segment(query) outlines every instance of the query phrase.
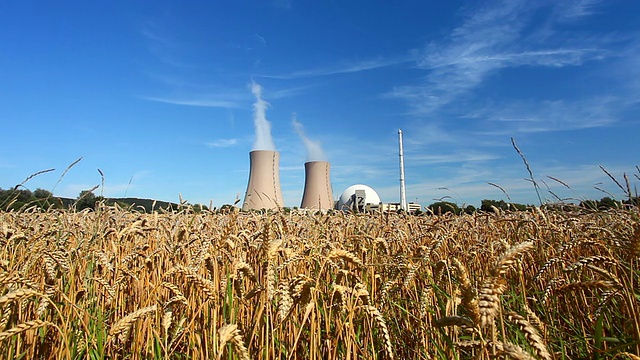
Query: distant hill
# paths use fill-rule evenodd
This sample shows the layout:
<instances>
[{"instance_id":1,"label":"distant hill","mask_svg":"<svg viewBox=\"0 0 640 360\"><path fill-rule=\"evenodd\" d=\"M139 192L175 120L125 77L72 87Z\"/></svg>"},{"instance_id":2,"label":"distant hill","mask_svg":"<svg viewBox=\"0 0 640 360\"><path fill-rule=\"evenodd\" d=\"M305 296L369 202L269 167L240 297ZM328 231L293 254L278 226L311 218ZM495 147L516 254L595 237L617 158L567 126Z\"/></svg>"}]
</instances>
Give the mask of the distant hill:
<instances>
[{"instance_id":1,"label":"distant hill","mask_svg":"<svg viewBox=\"0 0 640 360\"><path fill-rule=\"evenodd\" d=\"M126 198L104 198L106 204L110 205L117 203L125 207L132 207L133 210L140 210L144 209L145 212L152 212L152 210L167 209L177 209L181 206L176 203L150 199L132 198L128 197ZM67 208L73 205L78 199L64 198L59 198L62 203L63 207Z\"/></svg>"},{"instance_id":2,"label":"distant hill","mask_svg":"<svg viewBox=\"0 0 640 360\"><path fill-rule=\"evenodd\" d=\"M176 203L168 202L157 200L150 199L132 198L126 197L128 198L113 198L107 199L108 202L112 202L123 203L134 207L134 209L140 207L144 208L146 212L151 212L152 210L165 209L177 209L181 206Z\"/></svg>"},{"instance_id":3,"label":"distant hill","mask_svg":"<svg viewBox=\"0 0 640 360\"><path fill-rule=\"evenodd\" d=\"M150 199L133 198L129 197L123 198L105 198L97 196L90 191L85 191L81 192L78 198L55 197L50 191L42 189L37 189L33 191L26 189L19 189L17 185L16 187L4 190L0 187L0 210L4 211L13 210L22 210L34 207L46 209L53 208L68 208L73 207L78 210L82 210L86 208L94 208L97 202L104 202L108 205L117 204L124 208L134 211L139 211L150 212L162 209L169 210L179 210L183 208L185 204L182 205L175 203ZM199 204L186 204L195 211L208 210L206 206Z\"/></svg>"}]
</instances>

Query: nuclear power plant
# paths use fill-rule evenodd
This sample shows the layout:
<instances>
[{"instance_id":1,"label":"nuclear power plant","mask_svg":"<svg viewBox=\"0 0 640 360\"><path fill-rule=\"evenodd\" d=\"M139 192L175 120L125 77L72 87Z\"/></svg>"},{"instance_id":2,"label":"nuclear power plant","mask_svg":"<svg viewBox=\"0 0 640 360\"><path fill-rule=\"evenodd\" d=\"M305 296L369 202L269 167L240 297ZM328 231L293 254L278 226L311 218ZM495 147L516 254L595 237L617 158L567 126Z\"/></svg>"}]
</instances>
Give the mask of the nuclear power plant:
<instances>
[{"instance_id":1,"label":"nuclear power plant","mask_svg":"<svg viewBox=\"0 0 640 360\"><path fill-rule=\"evenodd\" d=\"M280 184L279 169L279 152L270 150L255 150L250 152L250 167L249 180L242 208L243 211L252 210L269 209L273 210L282 208L284 205Z\"/></svg>"},{"instance_id":2,"label":"nuclear power plant","mask_svg":"<svg viewBox=\"0 0 640 360\"><path fill-rule=\"evenodd\" d=\"M324 211L333 209L357 213L394 211L403 210L412 212L416 210L415 204L409 202L407 210L403 209L402 203L382 203L378 194L370 186L359 184L350 186L343 192L338 201L333 200L330 176L330 163L326 161L307 161L305 165L305 181L300 210ZM250 154L250 162L249 179L242 208L243 211L256 210L276 210L284 208L284 203L280 184L279 165L279 152L272 150L252 150Z\"/></svg>"},{"instance_id":3,"label":"nuclear power plant","mask_svg":"<svg viewBox=\"0 0 640 360\"><path fill-rule=\"evenodd\" d=\"M305 144L308 160L305 164L305 181L302 199L300 208L313 211L322 211L335 209L357 213L379 211L384 212L401 210L411 212L420 209L420 205L406 202L404 166L404 157L402 131L398 130L400 170L400 203L382 203L377 193L371 188L362 184L353 185L345 190L338 201L334 203L330 178L330 163L326 161L321 145L305 136L302 125L296 119L294 113L293 122L294 128ZM278 210L284 208L284 202L280 184L279 163L279 154L275 149L270 131L272 126L266 117L266 111L269 104L261 98L262 90L260 85L252 83L251 90L257 99L254 105L254 124L256 132L256 136L253 149L250 153L250 164L249 179L242 208L243 211L254 210Z\"/></svg>"},{"instance_id":4,"label":"nuclear power plant","mask_svg":"<svg viewBox=\"0 0 640 360\"><path fill-rule=\"evenodd\" d=\"M330 178L330 166L329 162L323 161L312 161L305 163L305 182L303 195L301 205L302 210L303 209L325 210L334 208L334 202L332 198L332 192Z\"/></svg>"},{"instance_id":5,"label":"nuclear power plant","mask_svg":"<svg viewBox=\"0 0 640 360\"><path fill-rule=\"evenodd\" d=\"M353 185L347 188L335 203L333 197L330 176L330 163L326 161L309 161L305 163L305 180L303 194L300 208L309 210L322 211L333 209L357 213L406 211L410 213L420 210L421 206L415 203L406 202L402 140L402 134L399 130L400 176L400 201L396 203L383 203L375 190L364 184ZM255 210L277 210L284 208L284 203L280 183L279 166L279 152L272 150L252 150L250 154L250 163L249 180L242 207L242 211Z\"/></svg>"}]
</instances>

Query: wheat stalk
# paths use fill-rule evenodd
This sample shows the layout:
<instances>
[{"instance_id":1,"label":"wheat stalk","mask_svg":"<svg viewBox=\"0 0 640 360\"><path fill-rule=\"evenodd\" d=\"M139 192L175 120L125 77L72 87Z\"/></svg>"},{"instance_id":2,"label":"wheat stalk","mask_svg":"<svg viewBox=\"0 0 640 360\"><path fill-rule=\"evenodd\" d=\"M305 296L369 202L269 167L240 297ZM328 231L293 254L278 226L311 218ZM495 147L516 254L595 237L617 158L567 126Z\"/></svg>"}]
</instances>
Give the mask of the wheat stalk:
<instances>
[{"instance_id":1,"label":"wheat stalk","mask_svg":"<svg viewBox=\"0 0 640 360\"><path fill-rule=\"evenodd\" d=\"M43 297L47 296L37 291L29 289L21 289L23 288L16 290L6 294L0 298L0 306L4 306L8 302L18 301L24 298L34 296Z\"/></svg>"},{"instance_id":2,"label":"wheat stalk","mask_svg":"<svg viewBox=\"0 0 640 360\"><path fill-rule=\"evenodd\" d=\"M12 328L7 330L0 333L0 342L15 335L19 334L28 330L40 328L46 326L54 326L54 324L46 321L38 320L32 320L19 324Z\"/></svg>"},{"instance_id":3,"label":"wheat stalk","mask_svg":"<svg viewBox=\"0 0 640 360\"><path fill-rule=\"evenodd\" d=\"M242 338L242 333L238 328L236 324L227 324L222 327L218 330L219 336L218 359L222 359L224 347L229 342L233 343L235 348L236 352L241 359L245 360L249 360L250 358L248 350L246 347Z\"/></svg>"},{"instance_id":4,"label":"wheat stalk","mask_svg":"<svg viewBox=\"0 0 640 360\"><path fill-rule=\"evenodd\" d=\"M460 283L462 299L462 303L465 309L474 322L476 324L481 325L481 318L478 301L476 297L476 292L471 283L465 266L457 258L453 258L452 263L455 269Z\"/></svg>"},{"instance_id":5,"label":"wheat stalk","mask_svg":"<svg viewBox=\"0 0 640 360\"><path fill-rule=\"evenodd\" d=\"M480 317L480 324L483 328L489 325L493 325L495 317L499 311L500 307L500 297L506 288L506 283L504 279L500 278L490 277L484 281L479 291L478 302Z\"/></svg>"},{"instance_id":6,"label":"wheat stalk","mask_svg":"<svg viewBox=\"0 0 640 360\"><path fill-rule=\"evenodd\" d=\"M508 343L503 343L502 349L501 353L502 353L516 360L536 360L536 358L531 355L523 350L520 346L514 344Z\"/></svg>"},{"instance_id":7,"label":"wheat stalk","mask_svg":"<svg viewBox=\"0 0 640 360\"><path fill-rule=\"evenodd\" d=\"M119 342L125 342L128 338L132 325L140 318L157 311L157 305L152 305L135 311L127 315L118 321L113 325L109 331L107 339L107 343L112 343L117 335Z\"/></svg>"},{"instance_id":8,"label":"wheat stalk","mask_svg":"<svg viewBox=\"0 0 640 360\"><path fill-rule=\"evenodd\" d=\"M499 259L494 265L490 271L491 275L496 277L499 276L503 276L515 263L519 255L531 249L534 245L534 241L527 241L514 246L507 250Z\"/></svg>"},{"instance_id":9,"label":"wheat stalk","mask_svg":"<svg viewBox=\"0 0 640 360\"><path fill-rule=\"evenodd\" d=\"M180 265L176 265L173 270L169 271L165 276L177 272L182 273L190 282L194 284L199 288L206 294L208 298L213 299L217 299L217 291L215 287L211 281L194 272L194 271L184 266Z\"/></svg>"},{"instance_id":10,"label":"wheat stalk","mask_svg":"<svg viewBox=\"0 0 640 360\"><path fill-rule=\"evenodd\" d=\"M337 260L337 259L341 260L346 263L350 263L360 268L364 266L361 260L354 254L346 250L340 249L334 249L328 254L328 258L332 260Z\"/></svg>"},{"instance_id":11,"label":"wheat stalk","mask_svg":"<svg viewBox=\"0 0 640 360\"><path fill-rule=\"evenodd\" d=\"M375 321L378 327L381 329L383 336L385 348L387 355L390 359L394 358L393 348L391 342L389 331L385 320L383 316L380 312L375 306L367 305L362 305L362 307Z\"/></svg>"},{"instance_id":12,"label":"wheat stalk","mask_svg":"<svg viewBox=\"0 0 640 360\"><path fill-rule=\"evenodd\" d=\"M551 360L552 358L551 354L548 352L547 347L536 328L526 319L518 314L514 312L509 312L506 317L519 328L525 336L528 341L530 346L535 350L537 356L542 359L547 360Z\"/></svg>"}]
</instances>

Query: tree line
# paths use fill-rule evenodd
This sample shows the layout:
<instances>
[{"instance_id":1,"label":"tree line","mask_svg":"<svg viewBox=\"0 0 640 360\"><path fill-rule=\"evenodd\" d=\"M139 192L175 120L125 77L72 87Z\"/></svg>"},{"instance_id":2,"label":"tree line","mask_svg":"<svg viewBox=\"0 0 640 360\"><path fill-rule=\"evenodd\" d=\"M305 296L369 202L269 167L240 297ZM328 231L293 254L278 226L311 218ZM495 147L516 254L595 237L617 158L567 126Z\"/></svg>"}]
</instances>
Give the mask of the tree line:
<instances>
[{"instance_id":1,"label":"tree line","mask_svg":"<svg viewBox=\"0 0 640 360\"><path fill-rule=\"evenodd\" d=\"M63 209L72 208L80 211L86 209L95 209L96 204L101 203L108 205L117 204L124 208L130 207L134 210L148 212L161 209L178 209L188 206L195 211L208 210L206 206L197 204L193 205L187 203L179 204L169 202L135 198L117 198L113 199L97 196L91 191L83 191L74 199L54 196L50 191L39 188L33 191L26 189L0 189L0 210L22 210L34 207L40 209ZM525 211L533 206L496 200L483 199L479 209L472 205L460 206L454 202L440 201L430 204L425 209L427 213L438 214L452 213L457 215L465 213L472 214L479 210L485 212L508 211ZM609 197L604 197L599 200L583 200L578 205L560 204L546 204L542 207L561 209L566 206L576 207L591 210L603 210L621 208L640 205L640 197L635 197L625 200L616 200ZM227 204L222 206L219 211L227 211L235 206ZM424 212L420 211L415 214L421 214Z\"/></svg>"},{"instance_id":2,"label":"tree line","mask_svg":"<svg viewBox=\"0 0 640 360\"><path fill-rule=\"evenodd\" d=\"M4 189L0 188L0 210L4 211L8 211L12 210L16 211L34 208L45 210L54 209L67 209L71 208L80 211L87 209L95 210L97 204L103 204L111 206L116 204L123 208L129 208L134 211L149 212L162 209L168 210L173 209L181 209L182 207L189 206L195 211L205 210L207 206L199 205L192 205L187 203L179 204L163 201L149 199L129 198L106 198L102 196L96 195L91 191L86 190L80 192L76 198L55 197L50 191L39 188L33 191L26 189Z\"/></svg>"},{"instance_id":3,"label":"tree line","mask_svg":"<svg viewBox=\"0 0 640 360\"><path fill-rule=\"evenodd\" d=\"M481 201L481 207L478 209L471 205L460 207L456 203L444 201L435 202L426 207L429 213L438 214L453 213L458 215L464 213L471 214L479 210L485 212L508 211L524 211L533 207L533 205L529 205L506 202L503 200L493 200L485 199ZM574 209L599 210L618 209L633 206L640 206L640 197L635 197L625 200L616 200L609 197L604 197L599 200L582 200L577 205L573 204L558 203L546 204L542 205L543 208L551 208L560 210L567 209Z\"/></svg>"}]
</instances>

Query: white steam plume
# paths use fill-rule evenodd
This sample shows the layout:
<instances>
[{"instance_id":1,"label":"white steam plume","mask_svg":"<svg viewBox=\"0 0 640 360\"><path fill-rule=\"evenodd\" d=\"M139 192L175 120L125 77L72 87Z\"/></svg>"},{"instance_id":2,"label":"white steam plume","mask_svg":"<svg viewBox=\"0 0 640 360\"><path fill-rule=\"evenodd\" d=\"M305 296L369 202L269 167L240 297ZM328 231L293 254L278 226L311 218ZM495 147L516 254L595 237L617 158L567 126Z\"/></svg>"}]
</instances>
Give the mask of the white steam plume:
<instances>
[{"instance_id":1,"label":"white steam plume","mask_svg":"<svg viewBox=\"0 0 640 360\"><path fill-rule=\"evenodd\" d=\"M262 99L261 95L262 93L262 87L253 81L251 85L251 90L256 98L256 102L253 104L254 116L255 138L253 148L252 150L269 150L276 151L271 134L271 124L266 117L266 110L269 105L269 103Z\"/></svg>"},{"instance_id":2,"label":"white steam plume","mask_svg":"<svg viewBox=\"0 0 640 360\"><path fill-rule=\"evenodd\" d=\"M307 152L307 162L312 161L327 161L327 158L319 142L311 140L305 135L303 126L297 119L296 114L293 114L292 124L296 132L302 140L306 148Z\"/></svg>"}]
</instances>

